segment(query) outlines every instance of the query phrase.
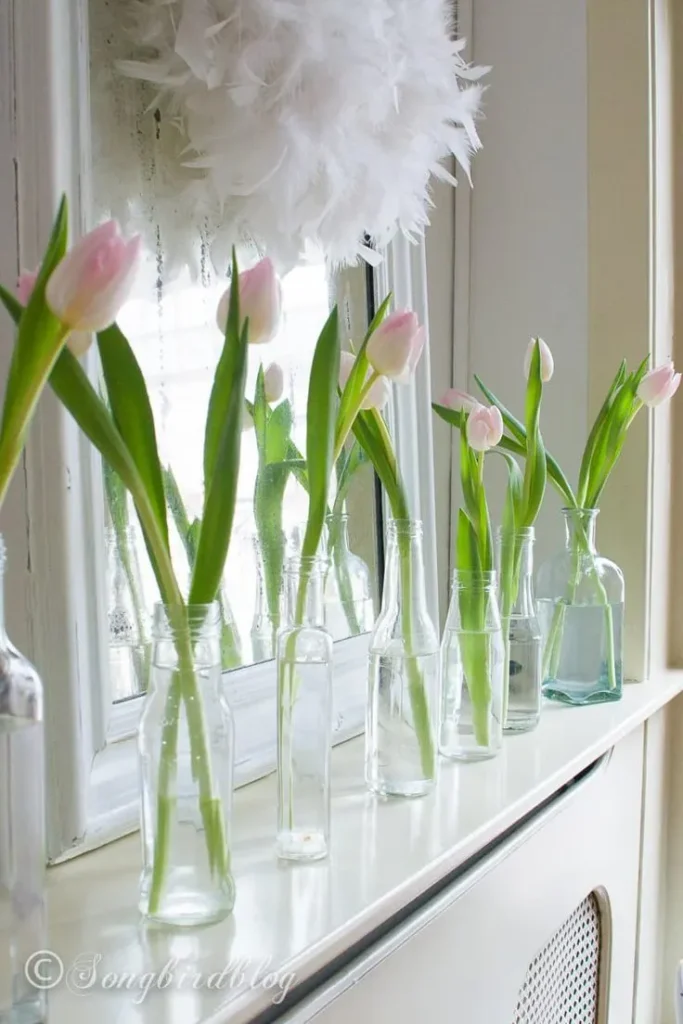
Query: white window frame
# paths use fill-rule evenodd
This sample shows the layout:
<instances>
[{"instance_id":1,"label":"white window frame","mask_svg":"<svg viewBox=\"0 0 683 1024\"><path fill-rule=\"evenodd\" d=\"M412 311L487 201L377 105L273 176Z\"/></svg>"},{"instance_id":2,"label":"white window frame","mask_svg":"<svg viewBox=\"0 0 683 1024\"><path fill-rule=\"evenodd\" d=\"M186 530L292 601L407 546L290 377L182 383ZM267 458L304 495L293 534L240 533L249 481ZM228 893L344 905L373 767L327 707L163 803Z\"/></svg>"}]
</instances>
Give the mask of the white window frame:
<instances>
[{"instance_id":1,"label":"white window frame","mask_svg":"<svg viewBox=\"0 0 683 1024\"><path fill-rule=\"evenodd\" d=\"M11 561L7 580L9 629L18 645L35 661L45 685L48 776L48 855L52 863L74 856L138 829L139 811L135 734L142 698L112 708L106 687L92 681L108 679L104 545L89 544L86 538L103 534L105 519L99 458L51 394L44 396L27 445L23 466L1 517ZM20 267L35 267L42 253L61 192L71 196L71 232L77 234L90 207L87 167L89 136L87 102L87 0L11 0L0 17L0 81L11 99L0 116L0 207L4 237L17 238L17 253L0 252L0 279L11 282ZM436 562L429 365L425 356L414 384L398 390L390 419L415 515L425 522L425 555L430 607L437 618ZM228 693L237 724L236 784L242 786L275 768L275 673L271 662L232 671L227 676ZM364 730L368 635L335 644L335 742L340 742ZM425 247L398 238L375 276L378 296L391 289L397 307L411 306L427 322ZM4 320L0 327L0 373L6 370L13 341L12 327Z\"/></svg>"}]
</instances>

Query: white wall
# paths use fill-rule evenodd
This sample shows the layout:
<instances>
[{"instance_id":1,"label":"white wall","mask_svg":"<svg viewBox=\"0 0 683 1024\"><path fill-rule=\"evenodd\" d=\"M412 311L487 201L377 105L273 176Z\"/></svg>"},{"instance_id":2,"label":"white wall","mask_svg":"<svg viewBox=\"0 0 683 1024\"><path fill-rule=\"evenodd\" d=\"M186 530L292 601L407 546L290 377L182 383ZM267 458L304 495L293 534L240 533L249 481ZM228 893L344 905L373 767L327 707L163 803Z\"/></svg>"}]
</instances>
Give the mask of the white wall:
<instances>
[{"instance_id":1,"label":"white wall","mask_svg":"<svg viewBox=\"0 0 683 1024\"><path fill-rule=\"evenodd\" d=\"M542 425L545 442L572 480L577 476L587 419L588 401L587 69L586 9L584 0L568 3L563 0L516 0L511 4L493 0L475 0L473 7L473 59L492 65L481 131L483 150L475 159L473 191L471 195L469 332L455 337L456 368L465 362L469 375L476 371L506 404L523 420L525 384L521 363L530 336L539 334L550 344L556 360L556 376L546 389ZM537 564L563 541L558 498L551 492L538 522ZM505 476L501 467L495 467L502 486Z\"/></svg>"}]
</instances>

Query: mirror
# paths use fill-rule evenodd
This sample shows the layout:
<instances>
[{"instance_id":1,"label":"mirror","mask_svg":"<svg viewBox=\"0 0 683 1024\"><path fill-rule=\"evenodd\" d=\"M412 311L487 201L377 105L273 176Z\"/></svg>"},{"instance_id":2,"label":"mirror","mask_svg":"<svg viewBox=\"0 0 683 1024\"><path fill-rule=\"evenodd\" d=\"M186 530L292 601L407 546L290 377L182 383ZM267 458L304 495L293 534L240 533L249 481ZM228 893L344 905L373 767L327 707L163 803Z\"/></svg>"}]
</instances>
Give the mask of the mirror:
<instances>
[{"instance_id":1,"label":"mirror","mask_svg":"<svg viewBox=\"0 0 683 1024\"><path fill-rule=\"evenodd\" d=\"M215 319L218 302L227 285L228 247L219 245L217 230L178 221L173 195L192 186L192 180L169 181L166 158L175 143L173 118L156 107L151 86L122 76L115 61L125 52L125 39L103 0L91 0L91 49L92 221L114 215L127 231L139 230L145 243L144 263L134 294L117 321L132 345L148 384L164 471L173 561L186 593L203 503L202 457L205 420L213 374L224 341ZM269 492L255 515L255 491L262 466L253 425L245 404L236 513L220 599L223 618L222 653L225 671L272 659L279 614L279 588L283 555L295 554L300 543L309 506L306 490L293 471L288 474L281 503ZM289 403L280 420L291 424L290 440L300 454L305 452L307 384L315 342L332 305L337 301L346 342L361 339L366 328L368 301L365 266L335 274L312 252L283 275L283 313L279 333L269 344L250 346L246 400L253 402L258 369L277 362L283 371L283 392L271 409ZM377 576L374 475L357 450L348 449L338 462L325 541L328 564L326 607L328 628L336 641L365 632L373 625L377 603ZM158 596L134 510L118 479L105 470L111 692L115 702L144 692L149 662L151 611ZM241 269L248 268L262 255L247 240L237 249Z\"/></svg>"}]
</instances>

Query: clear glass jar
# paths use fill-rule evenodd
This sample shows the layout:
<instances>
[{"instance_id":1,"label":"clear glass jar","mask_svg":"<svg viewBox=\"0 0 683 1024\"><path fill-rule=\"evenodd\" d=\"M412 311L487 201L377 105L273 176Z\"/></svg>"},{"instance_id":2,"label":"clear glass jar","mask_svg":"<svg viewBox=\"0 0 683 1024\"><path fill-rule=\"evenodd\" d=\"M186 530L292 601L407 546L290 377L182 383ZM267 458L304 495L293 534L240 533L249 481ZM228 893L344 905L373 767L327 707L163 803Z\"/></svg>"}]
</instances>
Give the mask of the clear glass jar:
<instances>
[{"instance_id":1,"label":"clear glass jar","mask_svg":"<svg viewBox=\"0 0 683 1024\"><path fill-rule=\"evenodd\" d=\"M450 603L441 646L441 701L439 749L442 755L450 759L466 761L482 760L495 756L501 748L503 725L503 688L505 651L496 591L497 577L495 572L474 573L455 570L452 575Z\"/></svg>"},{"instance_id":2,"label":"clear glass jar","mask_svg":"<svg viewBox=\"0 0 683 1024\"><path fill-rule=\"evenodd\" d=\"M330 775L332 712L332 671L333 641L325 627L324 584L327 567L324 559L296 557L288 560L285 566L283 624L277 638L277 694L278 812L276 850L278 858L293 860L311 860L325 857L329 849L330 817Z\"/></svg>"},{"instance_id":3,"label":"clear glass jar","mask_svg":"<svg viewBox=\"0 0 683 1024\"><path fill-rule=\"evenodd\" d=\"M2 589L5 561L5 547L0 539L0 1024L43 1024L47 1019L47 993L31 985L25 974L25 965L32 955L47 948L47 937L44 880L46 859L44 826L45 818L43 709L42 684L34 668L11 644L5 632Z\"/></svg>"},{"instance_id":4,"label":"clear glass jar","mask_svg":"<svg viewBox=\"0 0 683 1024\"><path fill-rule=\"evenodd\" d=\"M338 515L328 516L327 525L329 569L325 589L325 605L327 626L335 641L368 632L374 627L374 611L370 571L363 559L351 551L348 532L348 514L343 512Z\"/></svg>"},{"instance_id":5,"label":"clear glass jar","mask_svg":"<svg viewBox=\"0 0 683 1024\"><path fill-rule=\"evenodd\" d=\"M497 557L499 588L499 601L505 651L504 663L503 718L505 732L521 732L533 730L539 722L541 706L541 633L535 605L533 585L533 559L534 529L530 527L512 532L499 529L497 533Z\"/></svg>"},{"instance_id":6,"label":"clear glass jar","mask_svg":"<svg viewBox=\"0 0 683 1024\"><path fill-rule=\"evenodd\" d=\"M369 690L366 723L365 773L368 786L376 793L412 797L425 795L434 786L436 771L435 733L439 671L439 646L437 633L427 608L425 588L421 522L412 520L391 520L388 525L385 569L382 604L370 643L369 658Z\"/></svg>"},{"instance_id":7,"label":"clear glass jar","mask_svg":"<svg viewBox=\"0 0 683 1024\"><path fill-rule=\"evenodd\" d=\"M139 563L137 537L133 526L117 528L108 527L106 533L109 591L108 619L109 623L109 661L111 693L113 702L129 699L147 691L151 650L149 639L148 614L145 606L141 572Z\"/></svg>"},{"instance_id":8,"label":"clear glass jar","mask_svg":"<svg viewBox=\"0 0 683 1024\"><path fill-rule=\"evenodd\" d=\"M156 605L154 618L151 687L145 701L138 736L142 793L143 870L141 880L140 910L148 919L172 925L193 926L217 921L228 915L234 906L235 890L230 864L230 826L233 780L234 732L232 715L222 688L219 605L215 602L210 605L185 607Z\"/></svg>"},{"instance_id":9,"label":"clear glass jar","mask_svg":"<svg viewBox=\"0 0 683 1024\"><path fill-rule=\"evenodd\" d=\"M541 566L537 576L536 589L538 614L543 640L542 674L544 695L552 699L579 705L619 700L622 694L622 642L624 599L624 580L620 569L614 563L598 554L595 543L597 509L564 509L566 539L564 550Z\"/></svg>"}]
</instances>

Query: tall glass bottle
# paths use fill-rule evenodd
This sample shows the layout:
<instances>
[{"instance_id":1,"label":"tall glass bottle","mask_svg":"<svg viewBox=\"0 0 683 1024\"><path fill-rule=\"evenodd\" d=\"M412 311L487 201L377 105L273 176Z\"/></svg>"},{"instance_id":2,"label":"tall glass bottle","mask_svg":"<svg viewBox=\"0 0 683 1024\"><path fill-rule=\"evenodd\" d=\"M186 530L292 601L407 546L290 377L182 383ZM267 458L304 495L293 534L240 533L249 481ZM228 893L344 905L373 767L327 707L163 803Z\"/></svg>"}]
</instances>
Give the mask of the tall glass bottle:
<instances>
[{"instance_id":1,"label":"tall glass bottle","mask_svg":"<svg viewBox=\"0 0 683 1024\"><path fill-rule=\"evenodd\" d=\"M222 687L219 604L179 607L156 605L153 631L154 643L149 692L145 701L138 736L142 793L143 870L141 880L140 910L148 919L182 927L216 922L230 913L234 904L235 888L230 865L230 828L233 780L234 732L232 715Z\"/></svg>"},{"instance_id":2,"label":"tall glass bottle","mask_svg":"<svg viewBox=\"0 0 683 1024\"><path fill-rule=\"evenodd\" d=\"M325 626L324 585L327 566L322 558L292 557L285 565L283 624L277 637L277 717L278 795L276 853L281 859L302 860L319 859L327 855L329 848L330 814L330 770L332 714L332 671L333 641Z\"/></svg>"},{"instance_id":3,"label":"tall glass bottle","mask_svg":"<svg viewBox=\"0 0 683 1024\"><path fill-rule=\"evenodd\" d=\"M543 640L543 694L551 699L578 705L619 700L622 694L622 646L624 599L624 578L618 566L598 553L595 542L596 519L599 509L564 509L565 525L565 549L543 564L538 573L536 587L538 612Z\"/></svg>"},{"instance_id":4,"label":"tall glass bottle","mask_svg":"<svg viewBox=\"0 0 683 1024\"><path fill-rule=\"evenodd\" d=\"M25 965L32 955L47 948L44 878L46 858L44 827L45 816L44 771L43 701L41 682L34 668L12 645L5 632L2 592L6 550L0 537L0 1024L43 1024L47 1019L46 993L31 985L25 974Z\"/></svg>"},{"instance_id":5,"label":"tall glass bottle","mask_svg":"<svg viewBox=\"0 0 683 1024\"><path fill-rule=\"evenodd\" d=\"M326 584L325 597L327 624L334 640L343 639L370 631L374 624L374 614L370 571L365 562L350 549L348 527L349 515L345 512L327 518L329 570Z\"/></svg>"},{"instance_id":6,"label":"tall glass bottle","mask_svg":"<svg viewBox=\"0 0 683 1024\"><path fill-rule=\"evenodd\" d=\"M393 520L388 523L385 573L381 608L370 643L369 660L369 691L366 724L366 782L373 791L386 795L423 796L433 787L436 773L435 737L435 721L438 698L439 648L437 633L427 608L422 547L422 523L412 520Z\"/></svg>"},{"instance_id":7,"label":"tall glass bottle","mask_svg":"<svg viewBox=\"0 0 683 1024\"><path fill-rule=\"evenodd\" d=\"M446 758L465 761L483 760L495 756L501 748L503 723L503 683L505 650L497 599L497 581L495 572L468 572L456 570L452 574L451 597L441 648L441 667L442 677L439 750Z\"/></svg>"},{"instance_id":8,"label":"tall glass bottle","mask_svg":"<svg viewBox=\"0 0 683 1024\"><path fill-rule=\"evenodd\" d=\"M536 610L533 587L533 559L534 529L530 527L512 532L499 529L497 533L497 556L501 617L505 649L504 670L503 712L504 732L531 731L539 722L541 706L541 633Z\"/></svg>"}]
</instances>

